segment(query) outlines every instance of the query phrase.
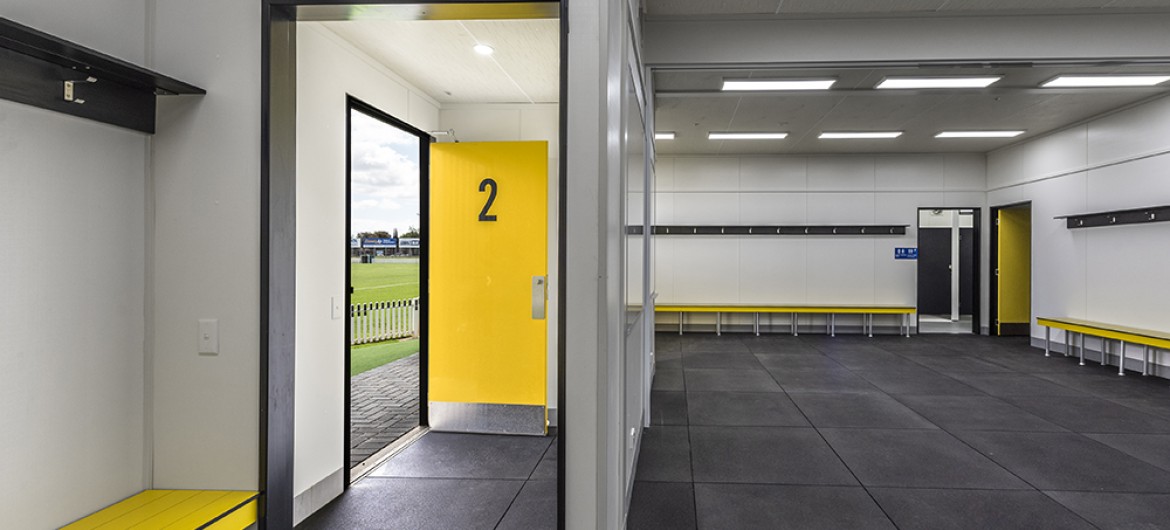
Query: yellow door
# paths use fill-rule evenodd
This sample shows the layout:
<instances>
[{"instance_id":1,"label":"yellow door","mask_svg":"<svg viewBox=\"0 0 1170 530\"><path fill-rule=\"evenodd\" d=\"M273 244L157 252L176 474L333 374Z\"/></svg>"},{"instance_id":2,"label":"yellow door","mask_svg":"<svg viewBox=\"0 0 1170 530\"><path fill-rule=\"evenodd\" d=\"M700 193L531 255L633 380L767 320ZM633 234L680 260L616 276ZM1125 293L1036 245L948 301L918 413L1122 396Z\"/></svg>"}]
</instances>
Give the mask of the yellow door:
<instances>
[{"instance_id":1,"label":"yellow door","mask_svg":"<svg viewBox=\"0 0 1170 530\"><path fill-rule=\"evenodd\" d=\"M547 266L547 142L432 143L431 154L429 312L429 360L428 421L433 430L514 434L545 434L547 423L547 335L545 313Z\"/></svg>"},{"instance_id":2,"label":"yellow door","mask_svg":"<svg viewBox=\"0 0 1170 530\"><path fill-rule=\"evenodd\" d=\"M998 283L997 334L1002 336L1007 335L1026 335L1030 333L1031 310L1030 300L1031 282L1031 206L1026 206L999 209L998 217Z\"/></svg>"}]
</instances>

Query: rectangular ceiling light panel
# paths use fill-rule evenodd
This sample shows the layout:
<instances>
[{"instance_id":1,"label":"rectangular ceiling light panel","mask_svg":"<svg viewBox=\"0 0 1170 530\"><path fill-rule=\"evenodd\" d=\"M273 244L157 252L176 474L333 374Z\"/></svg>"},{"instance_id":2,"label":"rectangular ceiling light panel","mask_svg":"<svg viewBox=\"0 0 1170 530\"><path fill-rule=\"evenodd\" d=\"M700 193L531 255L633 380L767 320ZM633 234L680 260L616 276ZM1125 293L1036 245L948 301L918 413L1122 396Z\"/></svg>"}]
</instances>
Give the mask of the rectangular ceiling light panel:
<instances>
[{"instance_id":1,"label":"rectangular ceiling light panel","mask_svg":"<svg viewBox=\"0 0 1170 530\"><path fill-rule=\"evenodd\" d=\"M1021 135L1026 131L1020 130L998 130L994 131L987 130L983 131L944 131L935 135L935 138L1011 138Z\"/></svg>"},{"instance_id":2,"label":"rectangular ceiling light panel","mask_svg":"<svg viewBox=\"0 0 1170 530\"><path fill-rule=\"evenodd\" d=\"M723 79L722 91L783 91L806 90L827 90L836 82L836 78L820 78L816 79Z\"/></svg>"},{"instance_id":3,"label":"rectangular ceiling light panel","mask_svg":"<svg viewBox=\"0 0 1170 530\"><path fill-rule=\"evenodd\" d=\"M1045 82L1040 87L1047 88L1066 88L1073 87L1077 88L1096 87L1132 87L1153 86L1170 80L1170 75L1070 75L1066 76L1062 75Z\"/></svg>"},{"instance_id":4,"label":"rectangular ceiling light panel","mask_svg":"<svg viewBox=\"0 0 1170 530\"><path fill-rule=\"evenodd\" d=\"M675 132L655 132L654 139L657 140L674 140L676 135Z\"/></svg>"},{"instance_id":5,"label":"rectangular ceiling light panel","mask_svg":"<svg viewBox=\"0 0 1170 530\"><path fill-rule=\"evenodd\" d=\"M886 77L874 88L881 89L950 89L973 88L985 88L1003 77L1002 76L979 76L957 77L952 76L942 77Z\"/></svg>"},{"instance_id":6,"label":"rectangular ceiling light panel","mask_svg":"<svg viewBox=\"0 0 1170 530\"><path fill-rule=\"evenodd\" d=\"M820 139L891 139L896 138L902 135L903 131L875 131L871 132L822 132L819 136Z\"/></svg>"},{"instance_id":7,"label":"rectangular ceiling light panel","mask_svg":"<svg viewBox=\"0 0 1170 530\"><path fill-rule=\"evenodd\" d=\"M709 140L773 140L787 138L788 132L709 132L708 137Z\"/></svg>"}]
</instances>

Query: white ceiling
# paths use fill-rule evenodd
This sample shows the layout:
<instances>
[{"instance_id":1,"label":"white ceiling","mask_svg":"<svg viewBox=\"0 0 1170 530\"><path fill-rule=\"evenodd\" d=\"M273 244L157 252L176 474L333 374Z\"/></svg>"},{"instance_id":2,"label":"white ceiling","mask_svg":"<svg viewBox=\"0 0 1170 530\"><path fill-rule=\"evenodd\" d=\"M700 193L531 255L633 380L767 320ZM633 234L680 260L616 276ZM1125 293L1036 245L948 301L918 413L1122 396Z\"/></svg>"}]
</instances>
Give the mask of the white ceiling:
<instances>
[{"instance_id":1,"label":"white ceiling","mask_svg":"<svg viewBox=\"0 0 1170 530\"><path fill-rule=\"evenodd\" d=\"M1038 67L773 70L660 71L655 74L657 131L676 131L676 140L655 142L659 154L857 153L861 152L986 152L1150 98L1170 93L1170 86L1118 89L1039 89L1039 83L1063 73L1168 73L1169 66L1114 66L1068 68ZM834 77L838 79L832 90L794 93L724 93L719 90L723 78ZM876 90L872 89L884 76L993 75L1005 77L988 89L948 90ZM937 139L932 136L944 130L998 130L1027 130L1024 135L1009 139ZM816 138L822 131L905 131L901 137L891 140L823 140ZM784 140L712 141L706 138L710 131L789 132Z\"/></svg>"},{"instance_id":2,"label":"white ceiling","mask_svg":"<svg viewBox=\"0 0 1170 530\"><path fill-rule=\"evenodd\" d=\"M461 21L439 20L363 20L319 23L367 54L442 104L495 103L540 103L557 102L559 95L559 21L555 19L524 20L469 20ZM472 48L475 44L491 45L496 51L492 56L477 55Z\"/></svg>"},{"instance_id":3,"label":"white ceiling","mask_svg":"<svg viewBox=\"0 0 1170 530\"><path fill-rule=\"evenodd\" d=\"M650 16L727 16L750 15L791 16L870 16L878 14L902 14L915 15L933 13L950 15L1039 12L1049 13L1083 11L1115 12L1129 10L1170 9L1170 0L644 0L646 12Z\"/></svg>"}]
</instances>

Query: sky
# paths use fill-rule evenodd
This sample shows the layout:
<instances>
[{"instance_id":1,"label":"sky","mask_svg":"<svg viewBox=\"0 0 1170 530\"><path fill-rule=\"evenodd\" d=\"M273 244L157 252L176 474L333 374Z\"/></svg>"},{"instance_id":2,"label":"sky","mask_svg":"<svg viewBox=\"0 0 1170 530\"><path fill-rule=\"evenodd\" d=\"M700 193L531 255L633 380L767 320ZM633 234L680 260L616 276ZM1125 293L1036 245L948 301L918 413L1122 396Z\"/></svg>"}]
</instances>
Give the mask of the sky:
<instances>
[{"instance_id":1,"label":"sky","mask_svg":"<svg viewBox=\"0 0 1170 530\"><path fill-rule=\"evenodd\" d=\"M351 110L351 157L351 198L352 202L351 237L360 232L371 232L379 230L406 232L410 226L419 227L419 138L357 110Z\"/></svg>"}]
</instances>

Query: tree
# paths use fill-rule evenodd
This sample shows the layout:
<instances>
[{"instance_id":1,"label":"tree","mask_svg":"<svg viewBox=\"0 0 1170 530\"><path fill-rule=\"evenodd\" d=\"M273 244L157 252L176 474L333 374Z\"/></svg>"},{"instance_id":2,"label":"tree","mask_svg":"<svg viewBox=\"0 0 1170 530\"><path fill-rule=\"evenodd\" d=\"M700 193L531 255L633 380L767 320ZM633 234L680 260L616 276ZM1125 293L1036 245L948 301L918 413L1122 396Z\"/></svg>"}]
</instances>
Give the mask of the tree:
<instances>
[{"instance_id":1,"label":"tree","mask_svg":"<svg viewBox=\"0 0 1170 530\"><path fill-rule=\"evenodd\" d=\"M409 226L407 231L401 234L401 238L419 238L420 236L418 229L412 226Z\"/></svg>"},{"instance_id":2,"label":"tree","mask_svg":"<svg viewBox=\"0 0 1170 530\"><path fill-rule=\"evenodd\" d=\"M392 237L390 233L383 230L372 232L362 232L358 233L356 237L359 239L384 238L388 238Z\"/></svg>"}]
</instances>

